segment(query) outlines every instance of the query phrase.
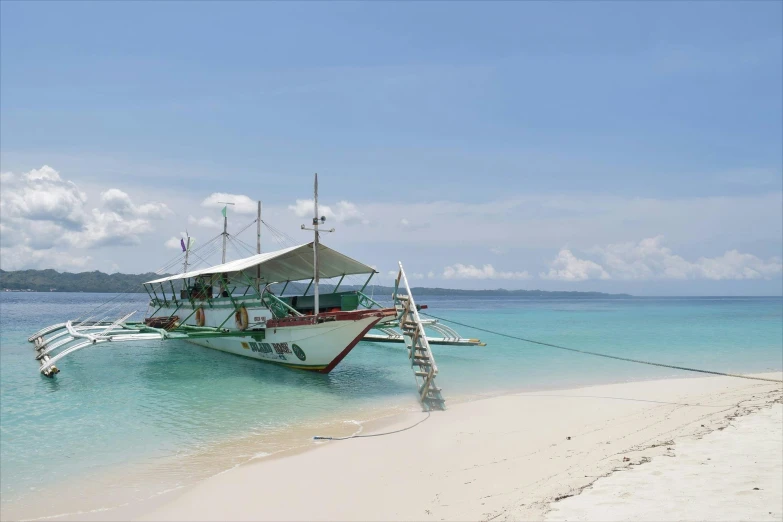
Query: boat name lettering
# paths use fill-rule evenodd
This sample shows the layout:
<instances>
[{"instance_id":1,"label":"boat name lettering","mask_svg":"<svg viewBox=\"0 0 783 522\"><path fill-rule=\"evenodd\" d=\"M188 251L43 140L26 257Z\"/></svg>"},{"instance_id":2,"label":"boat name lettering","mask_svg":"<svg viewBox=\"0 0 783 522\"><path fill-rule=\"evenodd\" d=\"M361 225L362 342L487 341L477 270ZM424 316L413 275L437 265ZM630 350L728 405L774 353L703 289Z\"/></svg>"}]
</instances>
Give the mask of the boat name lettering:
<instances>
[{"instance_id":1,"label":"boat name lettering","mask_svg":"<svg viewBox=\"0 0 783 522\"><path fill-rule=\"evenodd\" d=\"M253 352L266 353L272 353L273 349L269 343L264 343L250 342L250 347Z\"/></svg>"},{"instance_id":2,"label":"boat name lettering","mask_svg":"<svg viewBox=\"0 0 783 522\"><path fill-rule=\"evenodd\" d=\"M288 354L292 353L287 343L272 343L272 345L274 349L277 354Z\"/></svg>"}]
</instances>

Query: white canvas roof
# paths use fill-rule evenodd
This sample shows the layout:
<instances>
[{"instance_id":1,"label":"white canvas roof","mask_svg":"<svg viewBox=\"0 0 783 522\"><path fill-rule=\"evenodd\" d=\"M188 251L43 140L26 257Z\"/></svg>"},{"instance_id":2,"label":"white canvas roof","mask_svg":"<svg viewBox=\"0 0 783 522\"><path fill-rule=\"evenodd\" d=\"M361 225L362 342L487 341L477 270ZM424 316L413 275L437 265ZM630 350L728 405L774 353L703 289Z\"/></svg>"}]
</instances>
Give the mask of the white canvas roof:
<instances>
[{"instance_id":1,"label":"white canvas roof","mask_svg":"<svg viewBox=\"0 0 783 522\"><path fill-rule=\"evenodd\" d=\"M237 275L239 272L259 266L262 280L268 283L286 281L294 281L312 278L314 273L312 242L278 251L259 254L249 257L202 269L149 281L145 284L161 283L168 281L217 274ZM368 274L376 272L373 268L348 257L319 243L318 255L319 271L320 277L326 279L343 275ZM247 273L247 277L256 277L256 270Z\"/></svg>"}]
</instances>

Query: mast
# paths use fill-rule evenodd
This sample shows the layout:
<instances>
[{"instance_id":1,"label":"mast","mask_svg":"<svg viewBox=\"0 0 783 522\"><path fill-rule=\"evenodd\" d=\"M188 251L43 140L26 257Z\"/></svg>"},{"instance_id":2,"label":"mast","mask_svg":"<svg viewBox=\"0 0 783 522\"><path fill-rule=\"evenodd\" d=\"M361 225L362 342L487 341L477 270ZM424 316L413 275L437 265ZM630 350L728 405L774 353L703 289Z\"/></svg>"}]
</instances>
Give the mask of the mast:
<instances>
[{"instance_id":1,"label":"mast","mask_svg":"<svg viewBox=\"0 0 783 522\"><path fill-rule=\"evenodd\" d=\"M257 253L260 254L261 252L261 212L262 206L261 201L258 201L257 220Z\"/></svg>"},{"instance_id":2,"label":"mast","mask_svg":"<svg viewBox=\"0 0 783 522\"><path fill-rule=\"evenodd\" d=\"M227 205L234 205L234 203L226 202L217 202L226 205L222 212L224 219L224 226L222 234L223 238L222 247L222 263L224 264L226 261L226 253L228 233L227 230Z\"/></svg>"},{"instance_id":3,"label":"mast","mask_svg":"<svg viewBox=\"0 0 783 522\"><path fill-rule=\"evenodd\" d=\"M302 230L311 230L314 232L313 253L313 263L314 303L314 313L316 316L319 312L319 275L318 256L319 232L334 232L334 228L327 230L319 230L319 223L324 225L326 218L325 216L318 217L318 180L316 172L314 183L314 216L312 222L314 228L308 228L304 225L300 225Z\"/></svg>"},{"instance_id":4,"label":"mast","mask_svg":"<svg viewBox=\"0 0 783 522\"><path fill-rule=\"evenodd\" d=\"M189 254L190 238L188 233L186 231L186 238L185 253L184 264L183 273L187 273L187 270L189 262Z\"/></svg>"},{"instance_id":5,"label":"mast","mask_svg":"<svg viewBox=\"0 0 783 522\"><path fill-rule=\"evenodd\" d=\"M318 213L318 182L317 173L315 173L314 184L314 216L313 220L314 234L313 252L314 258L314 315L317 316L320 310L319 305L319 281L318 258L317 254L318 250L319 239L318 224L319 226Z\"/></svg>"},{"instance_id":6,"label":"mast","mask_svg":"<svg viewBox=\"0 0 783 522\"><path fill-rule=\"evenodd\" d=\"M186 231L185 257L184 260L183 274L187 273L189 257L190 241L189 233ZM187 290L187 280L183 278L182 286L182 290Z\"/></svg>"},{"instance_id":7,"label":"mast","mask_svg":"<svg viewBox=\"0 0 783 522\"><path fill-rule=\"evenodd\" d=\"M258 201L257 218L257 254L261 254L261 210L262 206L261 201ZM256 286L258 291L260 292L260 285L261 269L259 264L257 267L256 282Z\"/></svg>"}]
</instances>

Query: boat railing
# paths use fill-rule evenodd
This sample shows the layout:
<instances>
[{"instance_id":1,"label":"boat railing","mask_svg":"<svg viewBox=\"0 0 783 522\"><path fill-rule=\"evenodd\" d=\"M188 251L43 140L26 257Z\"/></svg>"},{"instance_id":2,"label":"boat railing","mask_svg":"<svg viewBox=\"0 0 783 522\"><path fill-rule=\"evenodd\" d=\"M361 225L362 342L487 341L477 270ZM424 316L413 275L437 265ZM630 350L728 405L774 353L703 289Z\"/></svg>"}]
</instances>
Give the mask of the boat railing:
<instances>
[{"instance_id":1,"label":"boat railing","mask_svg":"<svg viewBox=\"0 0 783 522\"><path fill-rule=\"evenodd\" d=\"M280 318L288 316L288 312L292 312L295 316L303 316L303 314L275 295L269 290L269 285L267 285L262 292L262 301L272 312L276 318Z\"/></svg>"},{"instance_id":2,"label":"boat railing","mask_svg":"<svg viewBox=\"0 0 783 522\"><path fill-rule=\"evenodd\" d=\"M367 308L371 308L376 307L382 309L384 307L376 301L362 292L357 290L357 294L359 298L359 305Z\"/></svg>"}]
</instances>

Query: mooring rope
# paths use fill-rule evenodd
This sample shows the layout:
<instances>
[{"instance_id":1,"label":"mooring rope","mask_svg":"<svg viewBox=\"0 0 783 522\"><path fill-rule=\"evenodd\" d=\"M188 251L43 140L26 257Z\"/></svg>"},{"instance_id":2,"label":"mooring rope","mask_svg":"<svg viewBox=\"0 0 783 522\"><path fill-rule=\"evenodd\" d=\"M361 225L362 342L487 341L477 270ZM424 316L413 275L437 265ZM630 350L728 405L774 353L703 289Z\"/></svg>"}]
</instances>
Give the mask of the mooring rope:
<instances>
[{"instance_id":1,"label":"mooring rope","mask_svg":"<svg viewBox=\"0 0 783 522\"><path fill-rule=\"evenodd\" d=\"M349 436L343 437L321 436L314 436L313 439L316 440L346 440L356 438L366 438L382 436L398 433L411 429L417 426L430 418L430 413L428 410L426 417L422 419L414 424L403 428L391 431L379 433L363 435L357 434Z\"/></svg>"},{"instance_id":2,"label":"mooring rope","mask_svg":"<svg viewBox=\"0 0 783 522\"><path fill-rule=\"evenodd\" d=\"M488 333L513 339L538 345L589 355L611 359L648 365L701 373L754 380L778 383L783 383L783 380L729 373L679 366L623 357L596 352L566 347L494 331L444 318L423 312L419 312L421 314L442 321Z\"/></svg>"}]
</instances>

